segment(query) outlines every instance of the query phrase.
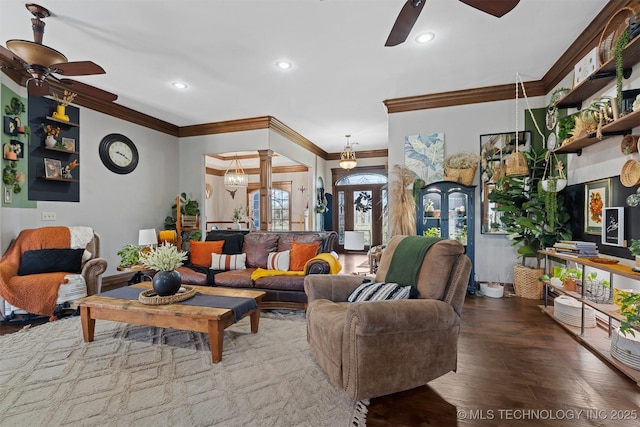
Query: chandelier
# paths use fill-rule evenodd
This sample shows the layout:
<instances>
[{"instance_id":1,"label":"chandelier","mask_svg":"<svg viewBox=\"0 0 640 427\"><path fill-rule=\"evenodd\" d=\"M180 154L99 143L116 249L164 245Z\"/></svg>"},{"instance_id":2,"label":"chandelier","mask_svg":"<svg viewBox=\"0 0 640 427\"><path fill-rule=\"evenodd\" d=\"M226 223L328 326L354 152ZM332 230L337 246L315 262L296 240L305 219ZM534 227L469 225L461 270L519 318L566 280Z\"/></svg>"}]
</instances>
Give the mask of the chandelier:
<instances>
[{"instance_id":1,"label":"chandelier","mask_svg":"<svg viewBox=\"0 0 640 427\"><path fill-rule=\"evenodd\" d=\"M348 170L353 169L357 164L355 153L352 149L352 147L349 141L349 137L352 135L345 135L347 139L347 142L343 151L340 156L340 160L339 163L342 168Z\"/></svg>"},{"instance_id":2,"label":"chandelier","mask_svg":"<svg viewBox=\"0 0 640 427\"><path fill-rule=\"evenodd\" d=\"M224 178L224 185L227 187L247 187L248 183L248 175L244 171L240 164L236 153L234 160L230 164L225 173Z\"/></svg>"}]
</instances>

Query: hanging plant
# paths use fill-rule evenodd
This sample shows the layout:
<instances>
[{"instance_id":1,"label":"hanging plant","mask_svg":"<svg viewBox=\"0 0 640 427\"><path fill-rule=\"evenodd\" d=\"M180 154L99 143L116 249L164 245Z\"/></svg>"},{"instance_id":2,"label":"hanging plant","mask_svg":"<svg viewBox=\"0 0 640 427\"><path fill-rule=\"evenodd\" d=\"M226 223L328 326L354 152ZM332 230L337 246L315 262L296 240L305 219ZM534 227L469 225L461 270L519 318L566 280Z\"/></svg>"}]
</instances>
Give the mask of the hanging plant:
<instances>
[{"instance_id":1,"label":"hanging plant","mask_svg":"<svg viewBox=\"0 0 640 427\"><path fill-rule=\"evenodd\" d=\"M359 211L365 213L369 211L372 207L372 197L369 193L361 192L360 193L354 202L355 207L356 211Z\"/></svg>"},{"instance_id":2,"label":"hanging plant","mask_svg":"<svg viewBox=\"0 0 640 427\"><path fill-rule=\"evenodd\" d=\"M622 83L624 71L623 52L630 40L629 28L625 28L616 42L613 51L616 62L617 95L618 109L620 112L620 114L623 114L622 106L623 102L622 91Z\"/></svg>"}]
</instances>

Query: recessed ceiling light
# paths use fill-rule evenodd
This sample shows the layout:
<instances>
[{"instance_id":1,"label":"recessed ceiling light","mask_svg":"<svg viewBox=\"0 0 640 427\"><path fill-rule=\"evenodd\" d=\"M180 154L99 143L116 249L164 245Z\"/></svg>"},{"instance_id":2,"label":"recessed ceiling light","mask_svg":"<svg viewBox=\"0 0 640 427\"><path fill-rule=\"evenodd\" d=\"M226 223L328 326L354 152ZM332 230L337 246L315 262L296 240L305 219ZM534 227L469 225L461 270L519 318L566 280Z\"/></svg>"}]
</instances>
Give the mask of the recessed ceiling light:
<instances>
[{"instance_id":1,"label":"recessed ceiling light","mask_svg":"<svg viewBox=\"0 0 640 427\"><path fill-rule=\"evenodd\" d=\"M175 81L177 82L173 82L172 85L173 86L176 88L181 89L185 89L189 86L186 83L182 82Z\"/></svg>"},{"instance_id":2,"label":"recessed ceiling light","mask_svg":"<svg viewBox=\"0 0 640 427\"><path fill-rule=\"evenodd\" d=\"M414 40L418 43L427 43L431 41L435 38L435 34L431 32L426 32L418 35Z\"/></svg>"},{"instance_id":3,"label":"recessed ceiling light","mask_svg":"<svg viewBox=\"0 0 640 427\"><path fill-rule=\"evenodd\" d=\"M285 60L281 60L276 62L276 67L280 69L288 69L292 68L293 64L289 61Z\"/></svg>"}]
</instances>

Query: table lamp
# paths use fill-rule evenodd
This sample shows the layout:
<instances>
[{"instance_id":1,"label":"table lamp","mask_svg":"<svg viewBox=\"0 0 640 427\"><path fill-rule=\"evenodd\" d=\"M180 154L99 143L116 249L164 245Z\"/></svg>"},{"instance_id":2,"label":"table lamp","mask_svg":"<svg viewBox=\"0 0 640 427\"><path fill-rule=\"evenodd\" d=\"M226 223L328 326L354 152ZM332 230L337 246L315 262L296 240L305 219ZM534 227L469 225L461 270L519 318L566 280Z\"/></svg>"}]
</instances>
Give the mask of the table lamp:
<instances>
[{"instance_id":1,"label":"table lamp","mask_svg":"<svg viewBox=\"0 0 640 427\"><path fill-rule=\"evenodd\" d=\"M143 247L142 252L145 253L150 251L154 247L158 244L157 234L155 229L139 229L138 245Z\"/></svg>"}]
</instances>

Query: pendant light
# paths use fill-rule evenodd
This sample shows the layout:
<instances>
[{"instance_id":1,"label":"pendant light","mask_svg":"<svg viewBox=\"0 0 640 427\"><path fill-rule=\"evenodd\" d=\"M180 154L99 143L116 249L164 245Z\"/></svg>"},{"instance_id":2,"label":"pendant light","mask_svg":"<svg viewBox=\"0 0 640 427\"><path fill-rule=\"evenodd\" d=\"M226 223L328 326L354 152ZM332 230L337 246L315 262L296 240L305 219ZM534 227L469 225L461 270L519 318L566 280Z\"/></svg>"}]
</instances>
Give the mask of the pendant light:
<instances>
[{"instance_id":1,"label":"pendant light","mask_svg":"<svg viewBox=\"0 0 640 427\"><path fill-rule=\"evenodd\" d=\"M342 168L348 170L352 169L357 166L357 162L355 154L349 141L349 137L352 135L345 135L347 142L343 151L340 156L340 160L339 163Z\"/></svg>"},{"instance_id":2,"label":"pendant light","mask_svg":"<svg viewBox=\"0 0 640 427\"><path fill-rule=\"evenodd\" d=\"M234 160L230 164L225 173L224 178L224 185L227 187L237 188L238 187L248 187L248 175L244 171L240 164L237 154L236 153Z\"/></svg>"}]
</instances>

